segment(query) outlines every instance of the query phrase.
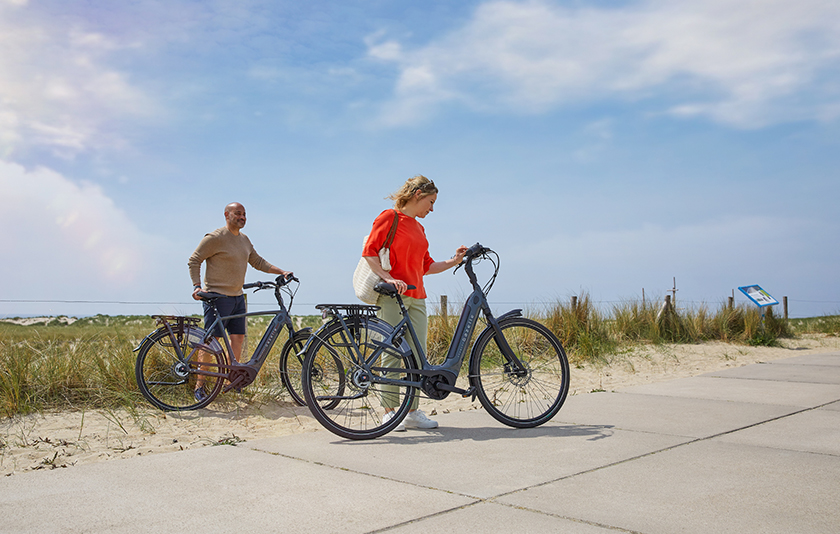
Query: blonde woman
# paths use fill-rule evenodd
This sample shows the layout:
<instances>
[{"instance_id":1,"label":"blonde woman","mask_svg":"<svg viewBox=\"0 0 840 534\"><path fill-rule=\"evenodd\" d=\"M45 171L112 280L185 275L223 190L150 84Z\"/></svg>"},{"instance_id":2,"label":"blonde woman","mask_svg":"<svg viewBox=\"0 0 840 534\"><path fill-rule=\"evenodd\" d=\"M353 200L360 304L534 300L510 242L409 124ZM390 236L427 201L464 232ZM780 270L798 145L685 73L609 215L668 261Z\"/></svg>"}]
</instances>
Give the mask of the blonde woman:
<instances>
[{"instance_id":1,"label":"blonde woman","mask_svg":"<svg viewBox=\"0 0 840 534\"><path fill-rule=\"evenodd\" d=\"M386 282L394 285L400 293L421 345L426 349L428 326L428 319L426 307L426 294L423 281L425 275L443 272L461 263L467 247L460 246L453 257L445 261L435 262L428 252L429 245L424 230L418 219L423 219L433 211L438 194L438 189L433 182L424 176L418 175L406 181L400 189L388 197L394 201L394 209L385 210L375 220L362 254L374 272ZM438 423L428 418L422 410L417 409L418 403L416 397L409 414L395 430L404 431L407 427L429 429L438 427ZM401 319L400 309L395 299L380 295L377 305L381 308L377 314L383 320L395 326ZM390 248L391 272L384 271L379 261L378 252L384 244L394 219L395 209L398 219L397 229ZM393 417L397 402L389 406L389 395L384 395L383 403L387 411L385 421ZM415 286L415 289L408 290L409 285Z\"/></svg>"}]
</instances>

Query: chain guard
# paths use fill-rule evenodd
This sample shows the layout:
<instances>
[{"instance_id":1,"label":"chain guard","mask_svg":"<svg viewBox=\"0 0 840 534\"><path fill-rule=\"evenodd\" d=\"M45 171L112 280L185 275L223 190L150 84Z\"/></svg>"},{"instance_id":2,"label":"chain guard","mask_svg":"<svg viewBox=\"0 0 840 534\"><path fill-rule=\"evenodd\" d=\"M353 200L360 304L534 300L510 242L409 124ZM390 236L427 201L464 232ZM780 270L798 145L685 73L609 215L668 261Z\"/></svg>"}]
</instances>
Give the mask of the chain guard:
<instances>
[{"instance_id":1,"label":"chain guard","mask_svg":"<svg viewBox=\"0 0 840 534\"><path fill-rule=\"evenodd\" d=\"M449 383L449 381L445 375L439 374L437 375L423 377L421 380L421 386L423 391L430 399L437 400L443 400L452 392L445 390L439 389L437 384L454 385Z\"/></svg>"},{"instance_id":2,"label":"chain guard","mask_svg":"<svg viewBox=\"0 0 840 534\"><path fill-rule=\"evenodd\" d=\"M232 389L236 389L238 390L251 384L255 379L257 375L257 371L249 366L240 366L242 367L237 367L231 370L228 379L230 383L225 387L225 391Z\"/></svg>"}]
</instances>

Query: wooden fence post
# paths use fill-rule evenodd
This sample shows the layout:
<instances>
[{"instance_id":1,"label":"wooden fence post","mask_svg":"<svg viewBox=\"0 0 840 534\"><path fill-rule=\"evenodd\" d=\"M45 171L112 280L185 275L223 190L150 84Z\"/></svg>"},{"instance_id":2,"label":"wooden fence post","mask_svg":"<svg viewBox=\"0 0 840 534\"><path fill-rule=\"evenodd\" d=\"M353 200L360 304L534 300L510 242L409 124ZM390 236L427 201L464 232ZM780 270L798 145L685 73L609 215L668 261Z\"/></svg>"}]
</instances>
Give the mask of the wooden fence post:
<instances>
[{"instance_id":1,"label":"wooden fence post","mask_svg":"<svg viewBox=\"0 0 840 534\"><path fill-rule=\"evenodd\" d=\"M571 310L573 314L576 313L577 305L577 296L572 296L571 299Z\"/></svg>"},{"instance_id":2,"label":"wooden fence post","mask_svg":"<svg viewBox=\"0 0 840 534\"><path fill-rule=\"evenodd\" d=\"M442 317L445 319L448 317L448 297L445 295L441 295L440 298L440 308Z\"/></svg>"},{"instance_id":3,"label":"wooden fence post","mask_svg":"<svg viewBox=\"0 0 840 534\"><path fill-rule=\"evenodd\" d=\"M784 319L788 321L788 298L789 297L785 296L783 297L783 301Z\"/></svg>"}]
</instances>

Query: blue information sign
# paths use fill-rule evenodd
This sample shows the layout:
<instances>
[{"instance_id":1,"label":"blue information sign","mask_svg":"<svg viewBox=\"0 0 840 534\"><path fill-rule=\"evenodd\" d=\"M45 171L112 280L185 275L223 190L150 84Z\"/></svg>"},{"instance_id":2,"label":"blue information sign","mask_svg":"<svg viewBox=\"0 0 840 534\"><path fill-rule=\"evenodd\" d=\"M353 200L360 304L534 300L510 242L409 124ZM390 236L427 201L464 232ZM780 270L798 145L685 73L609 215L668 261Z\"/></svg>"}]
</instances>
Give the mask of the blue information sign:
<instances>
[{"instance_id":1,"label":"blue information sign","mask_svg":"<svg viewBox=\"0 0 840 534\"><path fill-rule=\"evenodd\" d=\"M742 286L737 288L742 292L752 301L761 308L767 306L777 305L780 303L758 285L751 285L749 286Z\"/></svg>"}]
</instances>

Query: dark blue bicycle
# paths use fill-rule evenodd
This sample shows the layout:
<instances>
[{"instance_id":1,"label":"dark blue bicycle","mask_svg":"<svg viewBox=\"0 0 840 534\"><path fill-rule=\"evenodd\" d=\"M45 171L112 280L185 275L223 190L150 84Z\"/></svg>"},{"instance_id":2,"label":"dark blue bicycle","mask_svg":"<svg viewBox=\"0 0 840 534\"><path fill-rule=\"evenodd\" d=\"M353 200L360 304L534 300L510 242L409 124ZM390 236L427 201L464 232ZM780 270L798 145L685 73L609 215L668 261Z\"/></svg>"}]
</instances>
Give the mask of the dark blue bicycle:
<instances>
[{"instance_id":1,"label":"dark blue bicycle","mask_svg":"<svg viewBox=\"0 0 840 534\"><path fill-rule=\"evenodd\" d=\"M381 436L396 428L409 412L416 395L424 395L437 401L453 393L478 399L490 415L506 425L525 428L538 426L550 420L562 407L569 389L569 369L567 357L559 340L549 329L540 323L522 316L522 310L514 310L495 318L485 297L498 275L498 254L477 243L466 252L462 265L474 290L465 303L444 363L437 366L429 363L399 294L393 285L381 283L375 288L379 293L397 300L404 318L394 327L376 317L377 306L324 304L317 306L330 321L313 333L307 345L302 377L304 395L314 417L331 432L348 439L369 439ZM484 259L493 262L495 272L483 289L479 284L472 265ZM486 324L471 349L466 383L459 383L458 376L481 314ZM407 339L412 339L417 350L413 351Z\"/></svg>"},{"instance_id":2,"label":"dark blue bicycle","mask_svg":"<svg viewBox=\"0 0 840 534\"><path fill-rule=\"evenodd\" d=\"M199 292L201 299L209 303L215 314L215 320L206 331L198 326L201 318L177 316L154 316L159 326L142 341L135 350L138 354L135 367L136 381L143 396L159 409L171 411L193 410L207 406L223 391L245 388L255 380L282 330L286 329L288 336L281 350L279 367L283 385L296 403L303 406L304 402L300 381L305 344L311 332L310 327L295 331L289 311L284 304L281 292L286 292L291 307L295 292L287 285L292 282L299 284L298 278L278 276L275 280L245 284L242 289L273 290L278 306L277 310L255 312L222 317L216 309L215 303L223 294ZM274 315L249 361L240 364L227 356L233 353L226 330L222 328L223 336L220 341L211 334L228 319L246 316ZM204 395L196 396L195 390L202 387Z\"/></svg>"}]
</instances>

